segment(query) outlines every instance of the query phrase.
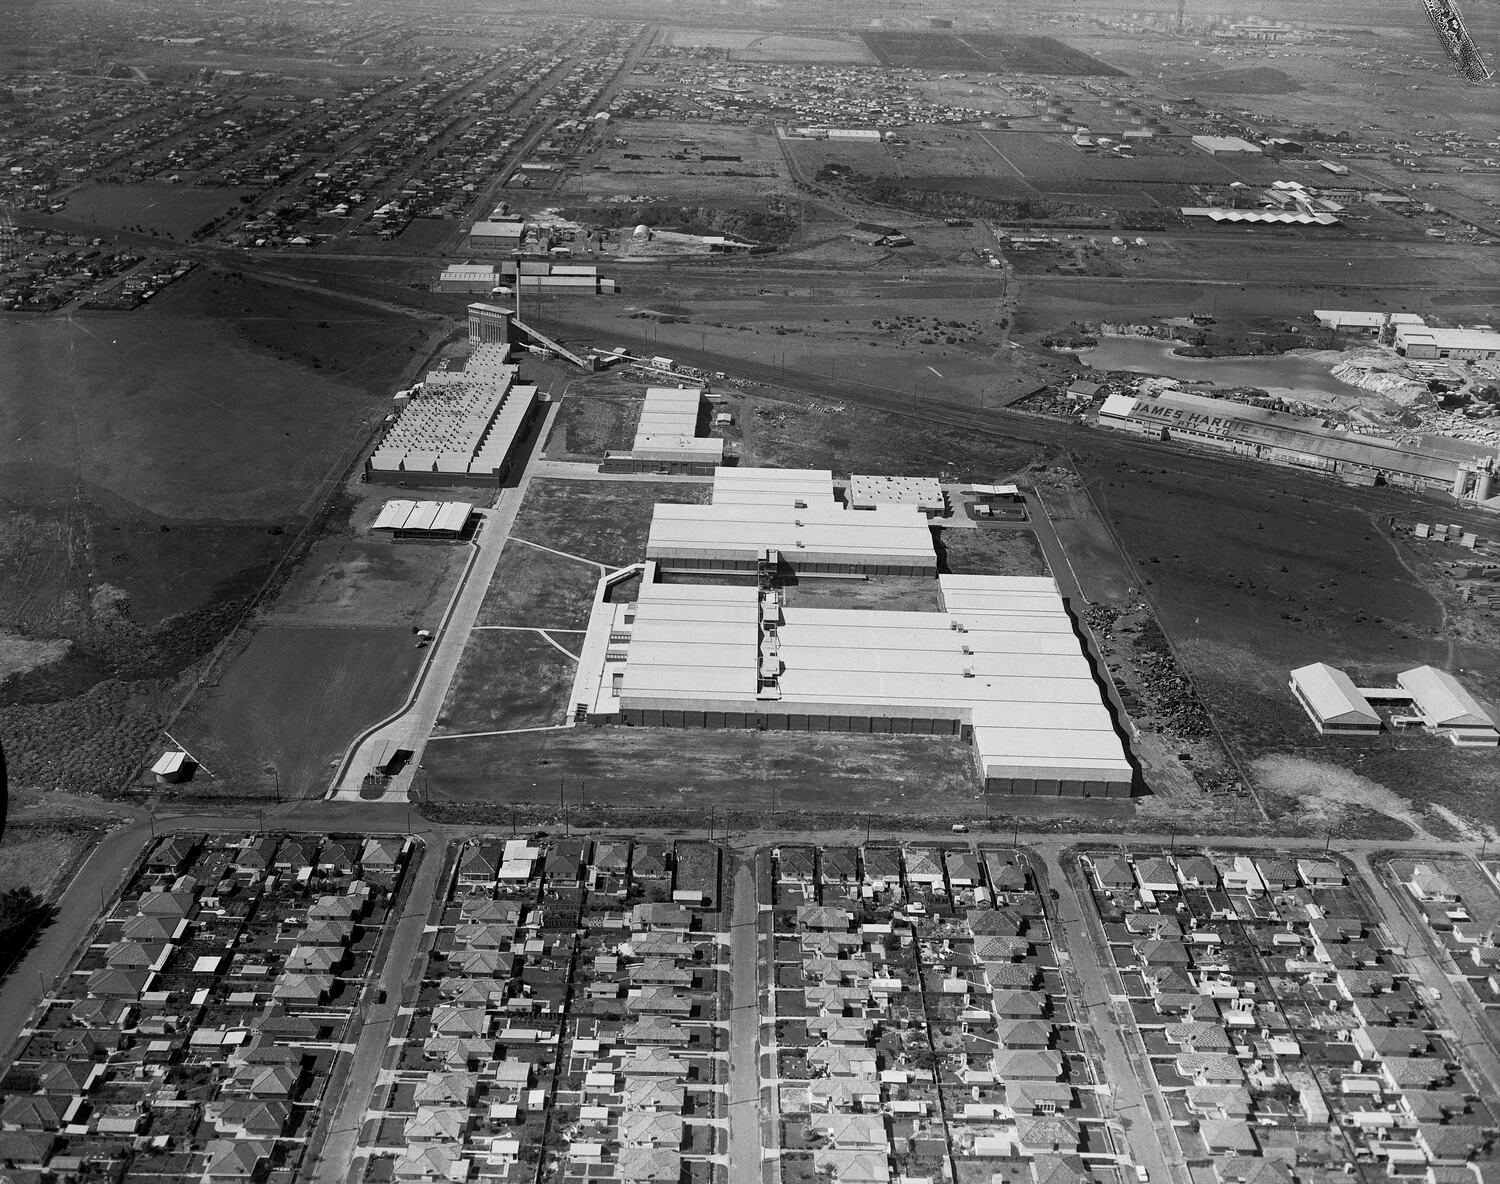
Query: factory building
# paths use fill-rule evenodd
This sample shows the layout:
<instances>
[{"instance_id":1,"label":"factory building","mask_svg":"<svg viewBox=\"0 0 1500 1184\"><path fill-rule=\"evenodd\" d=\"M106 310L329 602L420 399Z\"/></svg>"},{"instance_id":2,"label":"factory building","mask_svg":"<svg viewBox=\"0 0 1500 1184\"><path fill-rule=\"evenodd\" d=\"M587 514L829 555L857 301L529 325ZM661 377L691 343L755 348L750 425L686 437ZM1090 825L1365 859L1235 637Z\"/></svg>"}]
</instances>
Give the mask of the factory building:
<instances>
[{"instance_id":1,"label":"factory building","mask_svg":"<svg viewBox=\"0 0 1500 1184\"><path fill-rule=\"evenodd\" d=\"M1263 155L1263 150L1257 145L1240 137L1205 135L1194 135L1190 138L1193 146L1210 155L1220 159L1253 158Z\"/></svg>"},{"instance_id":2,"label":"factory building","mask_svg":"<svg viewBox=\"0 0 1500 1184\"><path fill-rule=\"evenodd\" d=\"M510 471L518 447L535 416L537 387L517 383L517 367L506 363L507 345L477 344L461 370L431 371L403 405L364 467L367 481L406 485L501 484Z\"/></svg>"},{"instance_id":3,"label":"factory building","mask_svg":"<svg viewBox=\"0 0 1500 1184\"><path fill-rule=\"evenodd\" d=\"M1399 443L1386 439L1330 429L1317 419L1179 391L1148 397L1109 395L1097 414L1099 425L1166 440L1181 440L1220 448L1273 463L1321 471L1355 481L1371 483L1381 481L1394 485L1448 492L1454 490L1461 463L1450 448L1419 443Z\"/></svg>"},{"instance_id":4,"label":"factory building","mask_svg":"<svg viewBox=\"0 0 1500 1184\"><path fill-rule=\"evenodd\" d=\"M913 505L930 518L944 516L949 511L946 494L937 479L920 477L851 475L848 493L848 505L857 510L871 509L883 505Z\"/></svg>"},{"instance_id":5,"label":"factory building","mask_svg":"<svg viewBox=\"0 0 1500 1184\"><path fill-rule=\"evenodd\" d=\"M832 475L828 470L718 469L715 474L713 501L710 505L658 504L648 536L646 556L667 572L740 573L752 576L785 569L802 575L884 575L935 576L937 569L933 537L926 516L913 505L879 505L867 510L848 510L835 499Z\"/></svg>"},{"instance_id":6,"label":"factory building","mask_svg":"<svg viewBox=\"0 0 1500 1184\"><path fill-rule=\"evenodd\" d=\"M490 294L500 281L499 273L493 265L453 264L446 267L439 276L438 290L445 293Z\"/></svg>"},{"instance_id":7,"label":"factory building","mask_svg":"<svg viewBox=\"0 0 1500 1184\"><path fill-rule=\"evenodd\" d=\"M712 474L723 461L724 440L700 434L704 403L702 388L653 387L647 389L632 448L626 452L608 452L599 468L603 472L651 472L671 474Z\"/></svg>"},{"instance_id":8,"label":"factory building","mask_svg":"<svg viewBox=\"0 0 1500 1184\"><path fill-rule=\"evenodd\" d=\"M508 346L511 339L513 310L503 306L484 302L468 304L468 339L470 343Z\"/></svg>"},{"instance_id":9,"label":"factory building","mask_svg":"<svg viewBox=\"0 0 1500 1184\"><path fill-rule=\"evenodd\" d=\"M1322 735L1367 735L1381 732L1383 720L1373 704L1378 703L1392 711L1391 724L1397 728L1420 726L1439 734L1461 747L1493 747L1500 743L1500 730L1490 713L1448 672L1427 665L1398 673L1396 688L1360 688L1342 671L1320 662L1291 671L1289 684L1294 696Z\"/></svg>"},{"instance_id":10,"label":"factory building","mask_svg":"<svg viewBox=\"0 0 1500 1184\"><path fill-rule=\"evenodd\" d=\"M1135 775L1057 585L1048 577L940 576L941 612L909 612L801 607L786 603L778 588L657 583L655 564L647 563L637 601L611 605L602 585L586 638L574 695L576 715L597 724L948 735L971 742L987 789L1019 795L1129 796Z\"/></svg>"},{"instance_id":11,"label":"factory building","mask_svg":"<svg viewBox=\"0 0 1500 1184\"><path fill-rule=\"evenodd\" d=\"M388 535L396 540L457 540L463 537L473 515L473 507L467 502L419 501L396 499L385 503L370 527L372 532Z\"/></svg>"},{"instance_id":12,"label":"factory building","mask_svg":"<svg viewBox=\"0 0 1500 1184\"><path fill-rule=\"evenodd\" d=\"M1312 721L1321 735L1359 735L1378 734L1383 726L1380 716L1344 671L1321 663L1316 663L1291 671L1289 685L1294 696Z\"/></svg>"},{"instance_id":13,"label":"factory building","mask_svg":"<svg viewBox=\"0 0 1500 1184\"><path fill-rule=\"evenodd\" d=\"M470 248L477 251L515 251L520 249L526 226L523 220L516 219L477 221L471 229L468 241Z\"/></svg>"},{"instance_id":14,"label":"factory building","mask_svg":"<svg viewBox=\"0 0 1500 1184\"><path fill-rule=\"evenodd\" d=\"M1500 358L1500 333L1485 329L1443 329L1421 325L1401 324L1396 328L1394 344L1397 350L1404 352L1407 357L1418 359L1492 360Z\"/></svg>"},{"instance_id":15,"label":"factory building","mask_svg":"<svg viewBox=\"0 0 1500 1184\"><path fill-rule=\"evenodd\" d=\"M1388 326L1424 326L1422 316L1410 313L1387 313L1372 311L1342 310L1314 310L1314 315L1321 325L1336 332L1377 336Z\"/></svg>"}]
</instances>

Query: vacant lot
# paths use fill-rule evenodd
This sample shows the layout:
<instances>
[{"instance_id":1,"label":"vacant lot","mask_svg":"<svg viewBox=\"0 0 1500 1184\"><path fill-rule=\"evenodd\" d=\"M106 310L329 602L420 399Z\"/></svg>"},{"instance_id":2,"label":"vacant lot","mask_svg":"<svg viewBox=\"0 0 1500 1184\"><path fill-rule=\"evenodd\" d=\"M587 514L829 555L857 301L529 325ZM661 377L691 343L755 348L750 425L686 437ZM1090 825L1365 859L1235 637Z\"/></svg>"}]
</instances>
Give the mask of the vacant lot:
<instances>
[{"instance_id":1,"label":"vacant lot","mask_svg":"<svg viewBox=\"0 0 1500 1184\"><path fill-rule=\"evenodd\" d=\"M92 229L126 229L157 233L169 239L185 240L204 223L231 211L243 209L238 197L253 194L253 189L204 188L167 184L89 184L69 193L67 208L61 218L83 224Z\"/></svg>"},{"instance_id":2,"label":"vacant lot","mask_svg":"<svg viewBox=\"0 0 1500 1184\"><path fill-rule=\"evenodd\" d=\"M592 600L601 571L598 567L543 550L512 539L505 546L480 610L478 624L486 626L502 625L565 630L586 628Z\"/></svg>"},{"instance_id":3,"label":"vacant lot","mask_svg":"<svg viewBox=\"0 0 1500 1184\"><path fill-rule=\"evenodd\" d=\"M977 529L954 528L942 530L940 536L941 552L947 571L962 574L1006 576L1044 576L1050 573L1035 535L1030 530L1001 527L981 527Z\"/></svg>"},{"instance_id":4,"label":"vacant lot","mask_svg":"<svg viewBox=\"0 0 1500 1184\"><path fill-rule=\"evenodd\" d=\"M587 481L539 479L532 482L512 530L512 536L614 568L642 560L654 505L658 502L702 504L711 500L711 484L682 482Z\"/></svg>"},{"instance_id":5,"label":"vacant lot","mask_svg":"<svg viewBox=\"0 0 1500 1184\"><path fill-rule=\"evenodd\" d=\"M577 664L546 638L528 630L491 629L472 631L438 720L435 736L561 725L565 720ZM566 634L557 644L577 646L580 639Z\"/></svg>"},{"instance_id":6,"label":"vacant lot","mask_svg":"<svg viewBox=\"0 0 1500 1184\"><path fill-rule=\"evenodd\" d=\"M26 887L44 899L54 899L100 837L94 831L11 825L6 830L0 844L0 892ZM9 957L8 951L0 960Z\"/></svg>"},{"instance_id":7,"label":"vacant lot","mask_svg":"<svg viewBox=\"0 0 1500 1184\"><path fill-rule=\"evenodd\" d=\"M811 578L783 585L784 602L790 607L840 609L872 609L896 611L942 611L940 586L932 579L917 577L872 577L862 580L824 579Z\"/></svg>"},{"instance_id":8,"label":"vacant lot","mask_svg":"<svg viewBox=\"0 0 1500 1184\"><path fill-rule=\"evenodd\" d=\"M675 46L707 47L724 50L731 61L847 64L874 64L875 60L865 46L852 36L828 36L816 37L751 30L709 29L673 29L663 36L663 42Z\"/></svg>"},{"instance_id":9,"label":"vacant lot","mask_svg":"<svg viewBox=\"0 0 1500 1184\"><path fill-rule=\"evenodd\" d=\"M403 702L418 668L421 651L414 649L410 629L369 627L325 628L273 625L260 628L217 685L203 690L173 728L173 734L213 776L200 772L196 780L211 789L267 792L273 787L267 764L276 766L284 796L313 797L326 791L331 765L360 730L384 717Z\"/></svg>"},{"instance_id":10,"label":"vacant lot","mask_svg":"<svg viewBox=\"0 0 1500 1184\"><path fill-rule=\"evenodd\" d=\"M1063 75L1104 77L1121 75L1120 71L1055 39L1044 37L1011 37L978 33L959 33L903 31L867 32L860 34L882 65L925 69L994 71L1011 74Z\"/></svg>"},{"instance_id":11,"label":"vacant lot","mask_svg":"<svg viewBox=\"0 0 1500 1184\"><path fill-rule=\"evenodd\" d=\"M706 811L710 805L748 815L767 815L773 808L852 817L858 812L929 817L944 811L975 812L983 808L971 747L958 741L929 738L653 729L576 727L557 731L432 743L423 756L435 802L463 803L555 802L561 780L571 801L630 811Z\"/></svg>"},{"instance_id":12,"label":"vacant lot","mask_svg":"<svg viewBox=\"0 0 1500 1184\"><path fill-rule=\"evenodd\" d=\"M600 460L606 452L627 450L632 446L644 396L644 388L635 382L626 386L616 383L603 388L590 384L587 389L575 389L564 399L545 449L550 458L577 460Z\"/></svg>"},{"instance_id":13,"label":"vacant lot","mask_svg":"<svg viewBox=\"0 0 1500 1184\"><path fill-rule=\"evenodd\" d=\"M764 198L775 193L792 193L791 183L774 132L702 123L662 123L625 120L611 125L606 147L590 158L589 166L564 181L559 190L562 195L583 196L618 193L647 194L658 199L701 198Z\"/></svg>"}]
</instances>

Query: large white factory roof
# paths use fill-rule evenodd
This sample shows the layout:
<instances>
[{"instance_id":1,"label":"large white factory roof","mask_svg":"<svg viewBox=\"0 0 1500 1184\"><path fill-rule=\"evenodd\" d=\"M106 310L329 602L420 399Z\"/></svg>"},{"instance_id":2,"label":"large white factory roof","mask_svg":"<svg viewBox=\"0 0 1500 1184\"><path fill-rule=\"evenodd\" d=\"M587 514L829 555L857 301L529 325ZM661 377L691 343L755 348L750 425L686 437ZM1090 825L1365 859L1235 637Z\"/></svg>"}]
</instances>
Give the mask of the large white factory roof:
<instances>
[{"instance_id":1,"label":"large white factory roof","mask_svg":"<svg viewBox=\"0 0 1500 1184\"><path fill-rule=\"evenodd\" d=\"M1323 325L1335 329L1345 327L1379 328L1388 323L1395 325L1407 324L1420 326L1424 324L1423 318L1417 314L1396 312L1391 313L1357 310L1314 310L1314 315Z\"/></svg>"},{"instance_id":2,"label":"large white factory roof","mask_svg":"<svg viewBox=\"0 0 1500 1184\"><path fill-rule=\"evenodd\" d=\"M715 505L739 504L794 506L800 501L810 506L816 503L836 504L832 470L786 469L746 467L719 470L714 477L713 501Z\"/></svg>"},{"instance_id":3,"label":"large white factory roof","mask_svg":"<svg viewBox=\"0 0 1500 1184\"><path fill-rule=\"evenodd\" d=\"M808 499L806 505L728 502L701 505L657 504L647 540L646 557L661 560L752 560L767 549L779 550L794 567L799 563L847 561L932 567L936 562L932 536L927 518L913 506L882 505L869 510L847 510L831 501L821 503Z\"/></svg>"},{"instance_id":4,"label":"large white factory roof","mask_svg":"<svg viewBox=\"0 0 1500 1184\"><path fill-rule=\"evenodd\" d=\"M372 471L473 475L490 474L502 467L536 398L536 386L515 384L518 368L505 362L508 346L497 344L477 344L462 370L429 372L415 395L398 411L398 417L369 460Z\"/></svg>"},{"instance_id":5,"label":"large white factory roof","mask_svg":"<svg viewBox=\"0 0 1500 1184\"><path fill-rule=\"evenodd\" d=\"M466 527L473 507L467 502L447 502L394 499L385 503L371 526L371 530L389 530L406 532L459 533Z\"/></svg>"},{"instance_id":6,"label":"large white factory roof","mask_svg":"<svg viewBox=\"0 0 1500 1184\"><path fill-rule=\"evenodd\" d=\"M939 577L946 608L941 613L784 607L752 587L645 584L636 603L619 690L619 706L626 709L748 712L768 708L791 714L949 719L970 723L987 777L1060 777L1128 781L1132 771L1056 585L1050 578ZM768 679L777 685L774 703L767 704L757 689ZM767 612L774 618L763 634L760 620Z\"/></svg>"},{"instance_id":7,"label":"large white factory roof","mask_svg":"<svg viewBox=\"0 0 1500 1184\"><path fill-rule=\"evenodd\" d=\"M1342 724L1380 724L1380 717L1345 672L1323 663L1315 663L1292 671L1290 676L1300 691L1303 698L1323 723Z\"/></svg>"},{"instance_id":8,"label":"large white factory roof","mask_svg":"<svg viewBox=\"0 0 1500 1184\"><path fill-rule=\"evenodd\" d=\"M1257 145L1240 137L1207 135L1200 135L1191 136L1191 142L1199 148L1212 153L1259 155L1264 151Z\"/></svg>"},{"instance_id":9,"label":"large white factory roof","mask_svg":"<svg viewBox=\"0 0 1500 1184\"><path fill-rule=\"evenodd\" d=\"M1470 693L1448 672L1429 666L1423 666L1397 674L1398 684L1411 695L1414 703L1428 724L1434 727L1495 727L1495 721Z\"/></svg>"},{"instance_id":10,"label":"large white factory roof","mask_svg":"<svg viewBox=\"0 0 1500 1184\"><path fill-rule=\"evenodd\" d=\"M721 438L697 436L697 426L702 395L702 388L678 388L655 387L647 389L631 452L641 460L700 460L705 463L718 464L722 461L724 442Z\"/></svg>"},{"instance_id":11,"label":"large white factory roof","mask_svg":"<svg viewBox=\"0 0 1500 1184\"><path fill-rule=\"evenodd\" d=\"M1395 345L1404 348L1414 344L1428 345L1440 349L1500 351L1500 333L1483 329L1458 329L1430 327L1420 324L1403 324L1398 326L1395 335Z\"/></svg>"}]
</instances>

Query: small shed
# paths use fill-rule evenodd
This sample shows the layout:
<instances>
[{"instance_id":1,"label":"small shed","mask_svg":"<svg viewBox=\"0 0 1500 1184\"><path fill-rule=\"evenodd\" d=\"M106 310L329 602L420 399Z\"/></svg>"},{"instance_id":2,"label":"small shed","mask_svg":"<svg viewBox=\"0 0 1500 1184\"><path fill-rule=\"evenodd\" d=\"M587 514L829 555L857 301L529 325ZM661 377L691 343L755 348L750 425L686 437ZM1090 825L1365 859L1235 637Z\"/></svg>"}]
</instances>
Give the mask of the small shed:
<instances>
[{"instance_id":1,"label":"small shed","mask_svg":"<svg viewBox=\"0 0 1500 1184\"><path fill-rule=\"evenodd\" d=\"M153 765L151 770L158 784L170 784L183 782L189 780L196 765L185 751L175 749L166 751Z\"/></svg>"}]
</instances>

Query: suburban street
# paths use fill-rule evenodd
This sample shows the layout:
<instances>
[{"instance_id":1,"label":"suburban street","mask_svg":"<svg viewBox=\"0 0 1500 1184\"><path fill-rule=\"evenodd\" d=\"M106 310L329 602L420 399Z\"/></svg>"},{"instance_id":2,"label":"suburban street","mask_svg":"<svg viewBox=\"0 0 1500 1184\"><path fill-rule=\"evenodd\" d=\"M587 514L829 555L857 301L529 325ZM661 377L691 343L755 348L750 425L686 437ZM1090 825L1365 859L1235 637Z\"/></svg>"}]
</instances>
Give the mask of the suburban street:
<instances>
[{"instance_id":1,"label":"suburban street","mask_svg":"<svg viewBox=\"0 0 1500 1184\"><path fill-rule=\"evenodd\" d=\"M729 1083L728 1096L730 1184L760 1184L762 1151L761 1147L759 1057L760 999L759 994L760 936L753 857L740 859L735 875L730 948L731 976L729 1042Z\"/></svg>"}]
</instances>

